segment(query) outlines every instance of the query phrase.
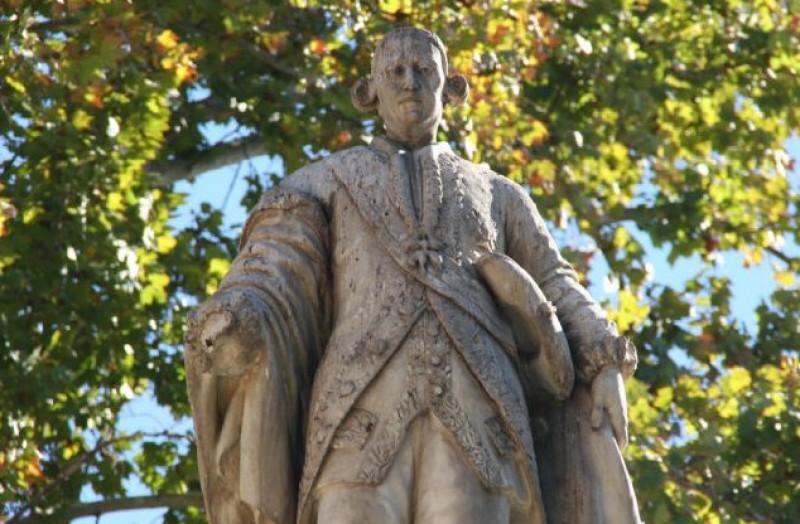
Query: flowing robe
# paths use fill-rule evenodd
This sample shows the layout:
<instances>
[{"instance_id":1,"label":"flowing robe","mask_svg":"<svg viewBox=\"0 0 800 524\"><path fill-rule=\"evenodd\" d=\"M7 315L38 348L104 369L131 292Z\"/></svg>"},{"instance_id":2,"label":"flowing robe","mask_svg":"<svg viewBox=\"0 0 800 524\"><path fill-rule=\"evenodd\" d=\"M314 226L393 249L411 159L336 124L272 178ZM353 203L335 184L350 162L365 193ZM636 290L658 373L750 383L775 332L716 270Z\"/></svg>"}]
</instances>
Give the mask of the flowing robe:
<instances>
[{"instance_id":1,"label":"flowing robe","mask_svg":"<svg viewBox=\"0 0 800 524\"><path fill-rule=\"evenodd\" d=\"M562 258L529 196L517 184L454 155L444 143L428 147L417 154L425 172L421 223L412 221L411 186L397 166L398 149L385 139L376 139L370 147L357 147L336 154L290 175L279 188L267 192L248 220L241 241L241 251L216 295L202 307L211 310L244 294L260 313L248 321L265 343L242 365L238 359L204 355L190 325L187 373L197 432L201 477L211 522L287 522L311 520L309 497L336 432L354 404L400 346L420 307L409 287L425 288L429 306L444 326L464 362L494 406L543 510L538 520L552 522L622 522L638 522L635 500L623 463L608 425L596 431L589 428L591 401L587 387L603 367L614 364L629 376L635 366L635 353L606 342L617 337L615 329L577 281L573 270ZM554 305L568 337L579 384L567 402L542 397L534 376L516 347L510 327L472 264L487 253L506 253L531 275ZM412 254L422 237L431 240L442 260L440 269L423 269ZM544 429L534 442L531 414Z\"/></svg>"}]
</instances>

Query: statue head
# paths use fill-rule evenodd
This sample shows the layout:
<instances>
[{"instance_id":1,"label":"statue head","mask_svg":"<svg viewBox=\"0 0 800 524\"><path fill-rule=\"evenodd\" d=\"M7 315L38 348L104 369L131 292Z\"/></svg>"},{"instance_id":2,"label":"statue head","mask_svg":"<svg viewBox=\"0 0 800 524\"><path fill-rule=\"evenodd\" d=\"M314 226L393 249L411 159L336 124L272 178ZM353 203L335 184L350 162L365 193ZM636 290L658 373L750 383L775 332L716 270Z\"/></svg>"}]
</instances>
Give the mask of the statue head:
<instances>
[{"instance_id":1,"label":"statue head","mask_svg":"<svg viewBox=\"0 0 800 524\"><path fill-rule=\"evenodd\" d=\"M373 56L371 78L358 80L351 92L353 103L359 110L368 111L377 110L382 119L388 137L409 147L419 147L434 142L445 103L462 103L468 95L468 83L463 75L449 75L446 50L440 39L430 31L412 27L404 27L389 31L379 43Z\"/></svg>"}]
</instances>

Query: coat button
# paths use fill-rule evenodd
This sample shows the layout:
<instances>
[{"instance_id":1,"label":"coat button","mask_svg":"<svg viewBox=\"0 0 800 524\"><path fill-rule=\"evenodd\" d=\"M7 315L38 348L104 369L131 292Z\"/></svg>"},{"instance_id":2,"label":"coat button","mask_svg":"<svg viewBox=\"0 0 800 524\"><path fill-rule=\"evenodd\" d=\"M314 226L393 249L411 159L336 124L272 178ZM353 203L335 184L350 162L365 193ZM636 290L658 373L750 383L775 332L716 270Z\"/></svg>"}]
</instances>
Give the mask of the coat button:
<instances>
[{"instance_id":1,"label":"coat button","mask_svg":"<svg viewBox=\"0 0 800 524\"><path fill-rule=\"evenodd\" d=\"M443 392L443 389L439 386L434 386L432 391L435 396L441 396Z\"/></svg>"},{"instance_id":2,"label":"coat button","mask_svg":"<svg viewBox=\"0 0 800 524\"><path fill-rule=\"evenodd\" d=\"M431 362L434 366L438 366L440 365L442 361L440 356L436 355L433 355L431 358Z\"/></svg>"}]
</instances>

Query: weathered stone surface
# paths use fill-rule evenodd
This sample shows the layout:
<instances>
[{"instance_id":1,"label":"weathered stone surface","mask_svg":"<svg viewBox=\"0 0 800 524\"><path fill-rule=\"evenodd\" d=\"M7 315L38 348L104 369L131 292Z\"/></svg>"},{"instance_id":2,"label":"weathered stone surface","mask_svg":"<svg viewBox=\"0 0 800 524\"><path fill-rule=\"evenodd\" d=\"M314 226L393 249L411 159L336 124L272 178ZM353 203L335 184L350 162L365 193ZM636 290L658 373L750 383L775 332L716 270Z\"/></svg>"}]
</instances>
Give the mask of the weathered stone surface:
<instances>
[{"instance_id":1,"label":"weathered stone surface","mask_svg":"<svg viewBox=\"0 0 800 524\"><path fill-rule=\"evenodd\" d=\"M379 112L386 132L367 147L352 148L301 169L265 195L251 214L241 238L241 251L216 294L197 309L187 330L186 363L207 512L212 523L404 522L585 522L638 523L635 498L619 451L627 441L623 376L633 373L636 349L621 336L578 282L558 251L531 198L512 182L455 155L446 144L434 143L444 104L463 102L468 92L466 78L449 74L445 48L436 36L422 29L404 28L390 32L378 46L370 78L357 82L352 93L357 108Z\"/></svg>"}]
</instances>

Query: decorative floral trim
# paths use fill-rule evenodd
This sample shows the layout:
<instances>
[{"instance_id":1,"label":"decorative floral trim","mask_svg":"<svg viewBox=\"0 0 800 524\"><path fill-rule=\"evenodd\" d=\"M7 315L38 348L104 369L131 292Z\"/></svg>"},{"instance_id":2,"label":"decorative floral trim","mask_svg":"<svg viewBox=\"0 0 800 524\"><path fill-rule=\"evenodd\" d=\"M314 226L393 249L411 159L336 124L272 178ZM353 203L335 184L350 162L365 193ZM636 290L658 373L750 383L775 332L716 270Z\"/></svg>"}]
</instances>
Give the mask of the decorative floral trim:
<instances>
[{"instance_id":1,"label":"decorative floral trim","mask_svg":"<svg viewBox=\"0 0 800 524\"><path fill-rule=\"evenodd\" d=\"M422 201L422 228L432 239L434 230L438 224L441 207L443 200L443 184L441 171L434 146L419 151L418 155L422 171L423 190Z\"/></svg>"},{"instance_id":2,"label":"decorative floral trim","mask_svg":"<svg viewBox=\"0 0 800 524\"><path fill-rule=\"evenodd\" d=\"M407 392L395 409L393 416L386 421L382 429L375 437L367 452L357 477L359 482L376 485L382 482L397 453L411 423L421 411L421 400L415 389Z\"/></svg>"},{"instance_id":3,"label":"decorative floral trim","mask_svg":"<svg viewBox=\"0 0 800 524\"><path fill-rule=\"evenodd\" d=\"M355 449L359 450L363 449L377 423L379 418L367 410L360 408L354 408L348 417L338 429L330 447L334 449Z\"/></svg>"},{"instance_id":4,"label":"decorative floral trim","mask_svg":"<svg viewBox=\"0 0 800 524\"><path fill-rule=\"evenodd\" d=\"M487 487L495 488L502 486L502 478L498 467L491 458L479 434L470 422L466 414L451 392L447 393L433 403L433 411L443 424L455 437L460 447Z\"/></svg>"}]
</instances>

